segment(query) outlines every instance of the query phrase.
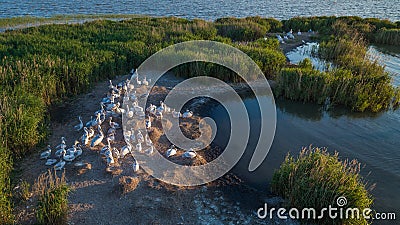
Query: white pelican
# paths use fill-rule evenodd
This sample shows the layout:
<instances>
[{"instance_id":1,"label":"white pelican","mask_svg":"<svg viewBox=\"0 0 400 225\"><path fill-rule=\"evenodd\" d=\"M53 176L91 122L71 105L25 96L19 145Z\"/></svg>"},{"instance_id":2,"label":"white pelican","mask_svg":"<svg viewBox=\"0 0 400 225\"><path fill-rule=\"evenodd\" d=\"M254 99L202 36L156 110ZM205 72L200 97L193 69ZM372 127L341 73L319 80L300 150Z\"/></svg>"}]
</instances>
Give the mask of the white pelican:
<instances>
[{"instance_id":1,"label":"white pelican","mask_svg":"<svg viewBox=\"0 0 400 225\"><path fill-rule=\"evenodd\" d=\"M163 116L162 112L158 111L156 111L156 118L158 119L162 119L163 117Z\"/></svg>"},{"instance_id":2,"label":"white pelican","mask_svg":"<svg viewBox=\"0 0 400 225\"><path fill-rule=\"evenodd\" d=\"M109 123L110 127L115 128L113 129L117 129L121 128L120 124L116 123L118 122L113 122L112 119L112 117L109 118Z\"/></svg>"},{"instance_id":3,"label":"white pelican","mask_svg":"<svg viewBox=\"0 0 400 225\"><path fill-rule=\"evenodd\" d=\"M138 78L138 76L136 76L136 83L137 85L141 85L142 83Z\"/></svg>"},{"instance_id":4,"label":"white pelican","mask_svg":"<svg viewBox=\"0 0 400 225\"><path fill-rule=\"evenodd\" d=\"M174 145L170 145L172 146L167 150L166 155L167 159L168 158L172 156L176 155L177 152L175 146Z\"/></svg>"},{"instance_id":5,"label":"white pelican","mask_svg":"<svg viewBox=\"0 0 400 225\"><path fill-rule=\"evenodd\" d=\"M116 159L120 158L120 153L117 148L114 147L112 150L112 154L113 158L118 158Z\"/></svg>"},{"instance_id":6,"label":"white pelican","mask_svg":"<svg viewBox=\"0 0 400 225\"><path fill-rule=\"evenodd\" d=\"M182 117L185 118L189 118L193 116L193 112L188 110L187 109L185 113L183 113Z\"/></svg>"},{"instance_id":7,"label":"white pelican","mask_svg":"<svg viewBox=\"0 0 400 225\"><path fill-rule=\"evenodd\" d=\"M172 114L173 118L177 118L182 117L182 114L179 112L175 111L175 109L173 109Z\"/></svg>"},{"instance_id":8,"label":"white pelican","mask_svg":"<svg viewBox=\"0 0 400 225\"><path fill-rule=\"evenodd\" d=\"M78 143L79 145L79 141L76 140L73 146L70 148L66 150L66 154L70 154L76 151L76 147Z\"/></svg>"},{"instance_id":9,"label":"white pelican","mask_svg":"<svg viewBox=\"0 0 400 225\"><path fill-rule=\"evenodd\" d=\"M120 157L123 158L128 154L131 153L132 148L131 144L127 143L127 145L123 146L120 151Z\"/></svg>"},{"instance_id":10,"label":"white pelican","mask_svg":"<svg viewBox=\"0 0 400 225\"><path fill-rule=\"evenodd\" d=\"M144 111L143 107L141 107L139 106L137 101L133 102L133 105L135 112L140 112Z\"/></svg>"},{"instance_id":11,"label":"white pelican","mask_svg":"<svg viewBox=\"0 0 400 225\"><path fill-rule=\"evenodd\" d=\"M140 171L139 170L139 164L135 158L132 160L134 161L132 167L133 167L133 171L136 172Z\"/></svg>"},{"instance_id":12,"label":"white pelican","mask_svg":"<svg viewBox=\"0 0 400 225\"><path fill-rule=\"evenodd\" d=\"M166 113L167 113L171 112L171 108L167 106L164 102L161 101L160 103L161 103L163 108L164 108L163 112Z\"/></svg>"},{"instance_id":13,"label":"white pelican","mask_svg":"<svg viewBox=\"0 0 400 225\"><path fill-rule=\"evenodd\" d=\"M131 91L135 88L133 83L132 82L128 82L128 91Z\"/></svg>"},{"instance_id":14,"label":"white pelican","mask_svg":"<svg viewBox=\"0 0 400 225\"><path fill-rule=\"evenodd\" d=\"M101 149L99 153L101 154L99 155L104 155L106 151L107 151L112 148L111 147L110 141L107 137L107 145L106 145Z\"/></svg>"},{"instance_id":15,"label":"white pelican","mask_svg":"<svg viewBox=\"0 0 400 225\"><path fill-rule=\"evenodd\" d=\"M112 141L115 141L115 132L112 132L108 134L107 137L109 139Z\"/></svg>"},{"instance_id":16,"label":"white pelican","mask_svg":"<svg viewBox=\"0 0 400 225\"><path fill-rule=\"evenodd\" d=\"M134 101L137 100L136 93L136 91L135 91L129 96L130 98L130 99Z\"/></svg>"},{"instance_id":17,"label":"white pelican","mask_svg":"<svg viewBox=\"0 0 400 225\"><path fill-rule=\"evenodd\" d=\"M137 144L136 145L136 151L141 152L142 152L142 146L140 142Z\"/></svg>"},{"instance_id":18,"label":"white pelican","mask_svg":"<svg viewBox=\"0 0 400 225\"><path fill-rule=\"evenodd\" d=\"M60 158L60 157L64 156L62 155L66 153L66 152L65 148L62 148L60 149L55 152L55 156Z\"/></svg>"},{"instance_id":19,"label":"white pelican","mask_svg":"<svg viewBox=\"0 0 400 225\"><path fill-rule=\"evenodd\" d=\"M99 124L98 129L99 134L94 137L91 142L91 145L89 146L93 147L101 143L104 137L104 135L101 129L101 127Z\"/></svg>"},{"instance_id":20,"label":"white pelican","mask_svg":"<svg viewBox=\"0 0 400 225\"><path fill-rule=\"evenodd\" d=\"M142 82L143 85L148 86L149 85L149 81L145 78L147 77L145 76Z\"/></svg>"},{"instance_id":21,"label":"white pelican","mask_svg":"<svg viewBox=\"0 0 400 225\"><path fill-rule=\"evenodd\" d=\"M74 153L75 157L76 158L82 155L83 151L80 144L78 144L78 146L76 148Z\"/></svg>"},{"instance_id":22,"label":"white pelican","mask_svg":"<svg viewBox=\"0 0 400 225\"><path fill-rule=\"evenodd\" d=\"M56 171L63 170L61 169L65 166L66 162L61 159L60 160L54 167L54 168Z\"/></svg>"},{"instance_id":23,"label":"white pelican","mask_svg":"<svg viewBox=\"0 0 400 225\"><path fill-rule=\"evenodd\" d=\"M80 123L74 126L74 128L76 131L80 131L83 127L83 123L80 115L78 118L80 122Z\"/></svg>"},{"instance_id":24,"label":"white pelican","mask_svg":"<svg viewBox=\"0 0 400 225\"><path fill-rule=\"evenodd\" d=\"M41 159L47 159L49 156L50 158L51 152L52 151L50 145L48 145L47 148L47 150L41 153L40 158Z\"/></svg>"},{"instance_id":25,"label":"white pelican","mask_svg":"<svg viewBox=\"0 0 400 225\"><path fill-rule=\"evenodd\" d=\"M145 121L146 127L148 130L151 126L151 120L150 116L148 116L148 120Z\"/></svg>"},{"instance_id":26,"label":"white pelican","mask_svg":"<svg viewBox=\"0 0 400 225\"><path fill-rule=\"evenodd\" d=\"M112 156L108 156L106 159L108 167L109 166L111 166L109 165L115 163L114 158Z\"/></svg>"},{"instance_id":27,"label":"white pelican","mask_svg":"<svg viewBox=\"0 0 400 225\"><path fill-rule=\"evenodd\" d=\"M135 134L133 128L131 128L131 133L130 138L131 142L136 142Z\"/></svg>"},{"instance_id":28,"label":"white pelican","mask_svg":"<svg viewBox=\"0 0 400 225\"><path fill-rule=\"evenodd\" d=\"M94 129L92 128L94 127L90 127L88 134L88 137L89 139L93 137L95 133Z\"/></svg>"},{"instance_id":29,"label":"white pelican","mask_svg":"<svg viewBox=\"0 0 400 225\"><path fill-rule=\"evenodd\" d=\"M191 147L189 150L185 152L182 156L185 158L191 158L191 159L196 157L197 154L196 153Z\"/></svg>"},{"instance_id":30,"label":"white pelican","mask_svg":"<svg viewBox=\"0 0 400 225\"><path fill-rule=\"evenodd\" d=\"M158 109L155 111L160 112L164 112L164 105L162 101L160 101L160 106L156 108Z\"/></svg>"},{"instance_id":31,"label":"white pelican","mask_svg":"<svg viewBox=\"0 0 400 225\"><path fill-rule=\"evenodd\" d=\"M148 112L154 115L155 115L157 107L155 105L151 104L150 105L146 110Z\"/></svg>"},{"instance_id":32,"label":"white pelican","mask_svg":"<svg viewBox=\"0 0 400 225\"><path fill-rule=\"evenodd\" d=\"M150 138L149 139L149 135L146 133L145 137L145 141L147 146L151 146L153 144Z\"/></svg>"},{"instance_id":33,"label":"white pelican","mask_svg":"<svg viewBox=\"0 0 400 225\"><path fill-rule=\"evenodd\" d=\"M93 126L93 116L91 116L91 118L85 125L86 127L90 127Z\"/></svg>"},{"instance_id":34,"label":"white pelican","mask_svg":"<svg viewBox=\"0 0 400 225\"><path fill-rule=\"evenodd\" d=\"M131 142L130 141L130 137L132 132L129 130L125 131L124 132L124 141L127 143Z\"/></svg>"},{"instance_id":35,"label":"white pelican","mask_svg":"<svg viewBox=\"0 0 400 225\"><path fill-rule=\"evenodd\" d=\"M108 88L110 89L114 89L115 87L112 82L112 80L109 80L109 84Z\"/></svg>"},{"instance_id":36,"label":"white pelican","mask_svg":"<svg viewBox=\"0 0 400 225\"><path fill-rule=\"evenodd\" d=\"M145 153L150 156L154 153L154 146L152 145L147 149L146 148Z\"/></svg>"},{"instance_id":37,"label":"white pelican","mask_svg":"<svg viewBox=\"0 0 400 225\"><path fill-rule=\"evenodd\" d=\"M81 142L84 143L82 144L86 146L89 142L89 132L87 128L88 127L84 127L84 133L81 138Z\"/></svg>"},{"instance_id":38,"label":"white pelican","mask_svg":"<svg viewBox=\"0 0 400 225\"><path fill-rule=\"evenodd\" d=\"M128 103L126 106L127 110L126 108L126 115L128 118L132 118L134 116L134 112L131 110L130 109Z\"/></svg>"},{"instance_id":39,"label":"white pelican","mask_svg":"<svg viewBox=\"0 0 400 225\"><path fill-rule=\"evenodd\" d=\"M47 159L46 163L45 164L46 166L50 166L56 163L58 161L55 159Z\"/></svg>"},{"instance_id":40,"label":"white pelican","mask_svg":"<svg viewBox=\"0 0 400 225\"><path fill-rule=\"evenodd\" d=\"M74 160L75 159L75 155L73 153L71 154L64 154L63 157L64 160L70 162Z\"/></svg>"},{"instance_id":41,"label":"white pelican","mask_svg":"<svg viewBox=\"0 0 400 225\"><path fill-rule=\"evenodd\" d=\"M143 143L144 142L144 138L140 130L139 129L137 136L136 135L137 140L139 143Z\"/></svg>"},{"instance_id":42,"label":"white pelican","mask_svg":"<svg viewBox=\"0 0 400 225\"><path fill-rule=\"evenodd\" d=\"M66 145L66 141L65 137L61 137L61 142L57 147L56 145L56 149L60 149L68 147Z\"/></svg>"}]
</instances>

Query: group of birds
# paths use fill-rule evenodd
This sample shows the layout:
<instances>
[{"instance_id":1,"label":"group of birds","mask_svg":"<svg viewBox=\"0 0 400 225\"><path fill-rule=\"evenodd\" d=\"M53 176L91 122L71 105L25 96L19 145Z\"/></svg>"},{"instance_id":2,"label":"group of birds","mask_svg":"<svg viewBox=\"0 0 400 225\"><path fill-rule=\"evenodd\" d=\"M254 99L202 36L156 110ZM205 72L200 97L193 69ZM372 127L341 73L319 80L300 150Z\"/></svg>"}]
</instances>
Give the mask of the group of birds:
<instances>
[{"instance_id":1,"label":"group of birds","mask_svg":"<svg viewBox=\"0 0 400 225\"><path fill-rule=\"evenodd\" d=\"M287 35L284 35L283 39L282 36L278 34L276 36L279 42L283 44L284 42L285 44L285 40L294 39L295 39L295 36L293 35L293 31L292 29L287 33L285 34ZM299 30L297 33L298 36L301 36L302 34L303 33Z\"/></svg>"},{"instance_id":2,"label":"group of birds","mask_svg":"<svg viewBox=\"0 0 400 225\"><path fill-rule=\"evenodd\" d=\"M55 170L62 170L67 162L72 162L83 153L82 147L93 148L99 145L105 139L106 143L100 150L100 154L109 166L114 163L116 159L124 158L126 155L131 154L133 158L133 163L132 168L136 173L139 169L139 163L133 156L132 151L135 150L140 153L144 153L150 156L155 152L154 146L146 130L144 136L139 128L136 132L133 127L129 130L126 128L123 135L126 145L119 150L111 144L116 141L116 130L123 128L119 123L115 122L115 118L120 118L124 115L128 119L144 120L146 129L152 128L152 119L162 119L164 115L170 115L175 118L189 118L193 116L193 112L188 110L182 114L182 113L171 108L161 101L159 106L151 104L145 110L139 106L138 101L141 96L137 96L135 87L144 87L149 86L151 79L144 78L139 81L139 75L136 70L131 70L131 78L114 85L110 79L109 83L107 96L103 98L100 103L100 109L94 112L89 121L84 123L81 116L78 116L79 123L73 127L76 132L84 131L79 141L78 140L68 149L65 136L61 138L61 143L55 147L54 157L52 157L52 150L50 144L45 151L40 154L40 158L47 160L45 165L54 166ZM168 158L177 154L177 149L173 144L166 152L165 156ZM182 158L192 158L196 157L196 153L192 148L182 154ZM121 108L121 100L125 101L132 100L132 105L126 104L126 108ZM108 127L103 131L103 127ZM146 144L146 149L143 148Z\"/></svg>"},{"instance_id":3,"label":"group of birds","mask_svg":"<svg viewBox=\"0 0 400 225\"><path fill-rule=\"evenodd\" d=\"M75 141L74 145L67 149L66 141L65 137L61 137L61 143L55 147L54 158L51 158L53 152L50 145L48 145L46 150L40 154L40 158L46 160L45 165L50 166L54 166L55 170L60 170L65 166L66 162L71 162L77 158L82 155L83 151L81 145L79 141Z\"/></svg>"}]
</instances>

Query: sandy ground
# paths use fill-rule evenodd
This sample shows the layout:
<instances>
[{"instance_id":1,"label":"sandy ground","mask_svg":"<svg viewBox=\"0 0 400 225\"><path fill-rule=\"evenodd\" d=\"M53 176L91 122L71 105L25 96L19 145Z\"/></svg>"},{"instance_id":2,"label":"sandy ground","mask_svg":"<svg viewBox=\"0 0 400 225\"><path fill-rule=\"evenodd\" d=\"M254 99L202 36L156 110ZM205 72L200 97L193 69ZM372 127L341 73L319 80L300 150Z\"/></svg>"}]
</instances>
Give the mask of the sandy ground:
<instances>
[{"instance_id":1,"label":"sandy ground","mask_svg":"<svg viewBox=\"0 0 400 225\"><path fill-rule=\"evenodd\" d=\"M188 188L181 188L163 183L150 176L142 170L135 174L132 169L133 157L127 157L119 161L111 173L106 171L107 165L97 152L101 146L91 149L85 147L81 157L65 166L65 172L68 183L73 189L69 197L69 209L68 224L298 224L294 221L272 220L262 220L257 218L256 211L266 201L272 206L276 206L282 203L280 199L258 191L244 185L238 177L230 173L219 179L206 185ZM62 136L66 137L68 146L72 145L75 139L79 139L83 132L74 132L73 127L77 122L77 116L81 114L84 123L89 120L94 111L98 110L100 100L106 95L108 82L100 82L89 93L81 95L50 112L52 116L51 135L47 143L53 146L58 145ZM39 175L51 168L44 165L44 160L39 160L39 152L27 157L17 165L17 171L20 171L20 179L25 180L32 184ZM32 198L25 202L21 202L16 205L16 214L17 224L35 224L34 208L37 202ZM168 78L157 85L162 86L161 91L155 92L152 101L157 101L164 96L173 85L180 81L176 78L172 79ZM217 145L211 147L197 158L198 162L192 162L188 164L202 164L215 158L220 153ZM121 192L120 178L126 176L139 181L136 189L125 194ZM181 126L181 130L197 135L199 117L195 116L192 120L185 121L187 126ZM112 145L120 149L125 144L122 140L122 129L117 132L117 141ZM164 141L159 137L151 137L155 144L160 144L165 149L169 145L168 141ZM90 168L83 169L73 166L78 161L90 164ZM128 76L123 76L115 79L114 83L124 80ZM122 123L120 119L115 121Z\"/></svg>"}]
</instances>

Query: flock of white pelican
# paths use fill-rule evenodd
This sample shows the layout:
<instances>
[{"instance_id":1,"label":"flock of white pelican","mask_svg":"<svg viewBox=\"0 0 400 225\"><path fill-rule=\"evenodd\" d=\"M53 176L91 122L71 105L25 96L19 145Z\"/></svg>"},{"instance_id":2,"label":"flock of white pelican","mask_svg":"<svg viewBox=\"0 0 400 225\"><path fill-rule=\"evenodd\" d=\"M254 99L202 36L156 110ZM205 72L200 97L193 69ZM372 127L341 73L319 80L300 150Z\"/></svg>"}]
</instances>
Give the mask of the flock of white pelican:
<instances>
[{"instance_id":1,"label":"flock of white pelican","mask_svg":"<svg viewBox=\"0 0 400 225\"><path fill-rule=\"evenodd\" d=\"M164 102L160 101L160 105L158 106L152 104L144 110L138 103L139 96L136 91L136 87L142 90L144 86L147 92L151 80L144 77L141 81L136 70L131 70L131 78L114 85L110 79L109 83L107 96L103 98L100 103L100 109L96 111L86 123L83 122L81 116L78 117L79 123L72 128L78 132L84 131L81 138L75 141L74 145L68 148L65 137L61 137L61 143L55 147L54 156L50 145L48 145L46 150L40 154L40 158L46 160L45 165L49 166L53 166L55 170L62 170L67 162L72 162L84 153L82 147L92 149L104 142L106 142L99 152L109 167L115 160L123 158L129 154L133 157L133 163L132 167L134 172L139 171L139 163L133 156L132 151L136 151L151 156L155 150L153 143L148 134L147 129L152 128L152 120L158 119L162 119L164 115L170 115L175 118L189 118L193 116L193 112L188 110L183 113L167 106ZM115 118L121 118L123 114L127 119L139 121L144 119L145 129L143 132L139 129L135 130L135 128L127 129L123 132L123 137L126 145L119 149L112 146L116 139L116 131L122 128L121 124L115 122ZM172 144L165 154L167 158L177 155L178 149ZM196 158L196 153L192 148L182 153L181 157L186 158ZM126 108L121 108L121 101L131 100L132 104L126 104ZM83 163L75 163L80 166Z\"/></svg>"}]
</instances>

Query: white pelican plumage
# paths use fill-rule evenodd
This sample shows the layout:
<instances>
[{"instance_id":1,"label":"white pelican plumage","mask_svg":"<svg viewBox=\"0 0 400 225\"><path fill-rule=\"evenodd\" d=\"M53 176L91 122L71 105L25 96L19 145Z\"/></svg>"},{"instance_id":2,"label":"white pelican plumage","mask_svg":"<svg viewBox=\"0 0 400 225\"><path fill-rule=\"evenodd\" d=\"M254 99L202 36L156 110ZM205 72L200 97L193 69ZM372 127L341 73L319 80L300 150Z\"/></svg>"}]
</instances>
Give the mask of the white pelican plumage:
<instances>
[{"instance_id":1,"label":"white pelican plumage","mask_svg":"<svg viewBox=\"0 0 400 225\"><path fill-rule=\"evenodd\" d=\"M145 142L144 141L144 138L140 130L139 130L136 137L138 142L141 143Z\"/></svg>"},{"instance_id":2,"label":"white pelican plumage","mask_svg":"<svg viewBox=\"0 0 400 225\"><path fill-rule=\"evenodd\" d=\"M185 118L189 118L193 116L193 112L188 110L187 109L185 113L183 113L182 117Z\"/></svg>"},{"instance_id":3,"label":"white pelican plumage","mask_svg":"<svg viewBox=\"0 0 400 225\"><path fill-rule=\"evenodd\" d=\"M110 127L115 128L113 129L117 129L121 128L120 124L116 122L114 122L112 121L112 117L109 118L109 123Z\"/></svg>"},{"instance_id":4,"label":"white pelican plumage","mask_svg":"<svg viewBox=\"0 0 400 225\"><path fill-rule=\"evenodd\" d=\"M195 151L191 148L189 150L185 152L182 156L185 158L191 158L191 159L196 157L197 155Z\"/></svg>"},{"instance_id":5,"label":"white pelican plumage","mask_svg":"<svg viewBox=\"0 0 400 225\"><path fill-rule=\"evenodd\" d=\"M148 116L148 120L145 121L146 128L149 129L151 126L151 120L150 116Z\"/></svg>"},{"instance_id":6,"label":"white pelican plumage","mask_svg":"<svg viewBox=\"0 0 400 225\"><path fill-rule=\"evenodd\" d=\"M142 152L142 146L140 142L136 144L136 151L141 152Z\"/></svg>"},{"instance_id":7,"label":"white pelican plumage","mask_svg":"<svg viewBox=\"0 0 400 225\"><path fill-rule=\"evenodd\" d=\"M136 172L140 171L139 170L139 163L138 162L134 157L133 162L134 160L132 167L133 167L133 171Z\"/></svg>"},{"instance_id":8,"label":"white pelican plumage","mask_svg":"<svg viewBox=\"0 0 400 225\"><path fill-rule=\"evenodd\" d=\"M66 141L65 137L61 137L61 142L57 147L56 145L56 149L60 149L68 147L66 145Z\"/></svg>"},{"instance_id":9,"label":"white pelican plumage","mask_svg":"<svg viewBox=\"0 0 400 225\"><path fill-rule=\"evenodd\" d=\"M86 146L89 142L89 131L86 126L85 128L84 126L84 133L81 138L81 140L82 144Z\"/></svg>"},{"instance_id":10,"label":"white pelican plumage","mask_svg":"<svg viewBox=\"0 0 400 225\"><path fill-rule=\"evenodd\" d=\"M146 148L145 153L150 156L154 153L154 146L152 145L147 149Z\"/></svg>"},{"instance_id":11,"label":"white pelican plumage","mask_svg":"<svg viewBox=\"0 0 400 225\"><path fill-rule=\"evenodd\" d=\"M174 145L170 145L172 146L166 151L166 157L168 158L172 156L176 155L177 151Z\"/></svg>"},{"instance_id":12,"label":"white pelican plumage","mask_svg":"<svg viewBox=\"0 0 400 225\"><path fill-rule=\"evenodd\" d=\"M132 127L131 129L131 133L130 138L131 142L136 142L135 133Z\"/></svg>"},{"instance_id":13,"label":"white pelican plumage","mask_svg":"<svg viewBox=\"0 0 400 225\"><path fill-rule=\"evenodd\" d=\"M46 163L45 164L46 166L50 166L56 163L58 161L55 159L47 159Z\"/></svg>"},{"instance_id":14,"label":"white pelican plumage","mask_svg":"<svg viewBox=\"0 0 400 225\"><path fill-rule=\"evenodd\" d=\"M66 162L61 158L59 162L54 166L54 168L56 171L63 170L61 169L65 166Z\"/></svg>"},{"instance_id":15,"label":"white pelican plumage","mask_svg":"<svg viewBox=\"0 0 400 225\"><path fill-rule=\"evenodd\" d=\"M149 82L146 78L146 75L142 81L142 84L146 86L150 85L149 84Z\"/></svg>"},{"instance_id":16,"label":"white pelican plumage","mask_svg":"<svg viewBox=\"0 0 400 225\"><path fill-rule=\"evenodd\" d=\"M52 151L50 145L48 145L47 148L48 149L40 154L40 159L47 159L49 156L50 158L51 152Z\"/></svg>"},{"instance_id":17,"label":"white pelican plumage","mask_svg":"<svg viewBox=\"0 0 400 225\"><path fill-rule=\"evenodd\" d=\"M134 116L134 112L131 110L130 109L128 103L126 106L127 110L126 108L126 115L128 118L132 118Z\"/></svg>"},{"instance_id":18,"label":"white pelican plumage","mask_svg":"<svg viewBox=\"0 0 400 225\"><path fill-rule=\"evenodd\" d=\"M111 149L111 146L110 141L107 137L107 145L106 145L101 149L99 153L101 154L99 155L105 155L105 151L106 152Z\"/></svg>"},{"instance_id":19,"label":"white pelican plumage","mask_svg":"<svg viewBox=\"0 0 400 225\"><path fill-rule=\"evenodd\" d=\"M76 158L82 155L83 151L80 144L78 144L78 146L76 148L74 153L75 157Z\"/></svg>"},{"instance_id":20,"label":"white pelican plumage","mask_svg":"<svg viewBox=\"0 0 400 225\"><path fill-rule=\"evenodd\" d=\"M90 127L88 134L88 137L89 139L93 137L95 133L94 129L92 128L94 127Z\"/></svg>"},{"instance_id":21,"label":"white pelican plumage","mask_svg":"<svg viewBox=\"0 0 400 225\"><path fill-rule=\"evenodd\" d=\"M92 127L93 125L93 117L92 115L90 119L85 125L87 127Z\"/></svg>"},{"instance_id":22,"label":"white pelican plumage","mask_svg":"<svg viewBox=\"0 0 400 225\"><path fill-rule=\"evenodd\" d=\"M78 116L78 119L80 123L74 126L74 128L76 131L80 131L83 127L83 123L81 117L82 116Z\"/></svg>"},{"instance_id":23,"label":"white pelican plumage","mask_svg":"<svg viewBox=\"0 0 400 225\"><path fill-rule=\"evenodd\" d=\"M104 135L101 129L101 127L99 124L98 129L99 134L94 137L91 142L91 145L89 146L93 147L101 143L104 137Z\"/></svg>"},{"instance_id":24,"label":"white pelican plumage","mask_svg":"<svg viewBox=\"0 0 400 225\"><path fill-rule=\"evenodd\" d=\"M128 154L131 153L132 148L131 144L127 143L127 145L123 146L120 151L120 157L123 158Z\"/></svg>"},{"instance_id":25,"label":"white pelican plumage","mask_svg":"<svg viewBox=\"0 0 400 225\"><path fill-rule=\"evenodd\" d=\"M177 118L182 117L182 114L179 112L175 111L175 109L173 109L172 114L173 118Z\"/></svg>"}]
</instances>

